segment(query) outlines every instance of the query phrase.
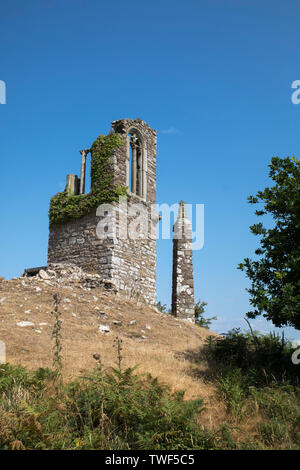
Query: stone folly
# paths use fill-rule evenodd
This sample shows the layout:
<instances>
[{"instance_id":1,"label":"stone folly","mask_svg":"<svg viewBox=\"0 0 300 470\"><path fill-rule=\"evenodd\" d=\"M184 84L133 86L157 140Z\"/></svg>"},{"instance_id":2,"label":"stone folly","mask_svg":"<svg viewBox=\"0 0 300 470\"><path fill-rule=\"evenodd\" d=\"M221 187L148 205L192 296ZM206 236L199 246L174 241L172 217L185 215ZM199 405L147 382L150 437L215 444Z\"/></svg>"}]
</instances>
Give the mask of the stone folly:
<instances>
[{"instance_id":1,"label":"stone folly","mask_svg":"<svg viewBox=\"0 0 300 470\"><path fill-rule=\"evenodd\" d=\"M172 313L177 317L187 319L194 321L194 293L193 270L192 243L192 225L187 216L185 203L182 200L179 205L178 216L174 226L173 251L173 265L172 288Z\"/></svg>"},{"instance_id":2,"label":"stone folly","mask_svg":"<svg viewBox=\"0 0 300 470\"><path fill-rule=\"evenodd\" d=\"M97 211L97 207L93 207L80 217L58 223L50 224L48 252L48 263L71 263L82 268L85 272L97 273L105 279L112 280L119 289L127 291L131 295L141 296L147 303L156 305L156 238L148 235L137 239L110 237L99 239L96 232L96 228L100 221L106 217L107 213ZM113 184L123 188L127 187L128 203L128 223L130 223L130 209L134 208L134 204L142 204L147 210L149 226L153 225L150 208L156 201L156 152L157 132L149 127L144 121L140 120L123 119L113 122L109 136L116 133L121 141L121 145L113 149L110 158L110 166ZM84 198L86 175L86 162L90 153L92 163L94 158L93 149L81 150L81 174L79 179L77 175L67 175L67 184L65 193L73 197L75 206L78 196L78 203ZM114 222L117 232L121 231L122 215L118 209L113 214ZM117 209L119 203L113 203Z\"/></svg>"},{"instance_id":3,"label":"stone folly","mask_svg":"<svg viewBox=\"0 0 300 470\"><path fill-rule=\"evenodd\" d=\"M81 158L80 178L76 175L67 175L66 189L52 197L49 211L50 221L48 253L48 266L52 264L77 266L85 272L99 275L104 282L113 284L116 289L123 290L133 297L140 298L152 305L157 305L156 286L156 224L159 218L157 213L152 214L156 201L156 156L157 132L140 119L122 119L113 122L109 135L99 137L90 148L80 150ZM194 303L191 223L187 220L185 204L181 201L178 218L174 226L172 311L176 317L194 319ZM130 236L131 227L136 225L136 205L141 208L138 213L144 212L143 216L149 229L137 237ZM86 195L86 170L88 157L91 162L91 191ZM107 236L100 236L99 226L104 227L109 221L113 222L108 231ZM120 194L126 201L125 207L118 202ZM109 205L109 211L105 210L105 205Z\"/></svg>"}]
</instances>

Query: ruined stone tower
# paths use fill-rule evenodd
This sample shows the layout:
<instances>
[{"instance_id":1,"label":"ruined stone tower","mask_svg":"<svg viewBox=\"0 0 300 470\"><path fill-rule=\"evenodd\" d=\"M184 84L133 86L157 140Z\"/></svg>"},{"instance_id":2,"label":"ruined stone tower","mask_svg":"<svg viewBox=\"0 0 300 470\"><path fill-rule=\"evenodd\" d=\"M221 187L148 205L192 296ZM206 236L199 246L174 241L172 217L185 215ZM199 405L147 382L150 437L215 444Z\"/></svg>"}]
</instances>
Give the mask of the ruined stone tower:
<instances>
[{"instance_id":1,"label":"ruined stone tower","mask_svg":"<svg viewBox=\"0 0 300 470\"><path fill-rule=\"evenodd\" d=\"M184 201L181 201L179 205L178 216L174 226L173 251L173 265L172 288L172 313L177 317L194 320L195 313L194 306L194 293L193 270L192 245L192 225L187 216L186 207Z\"/></svg>"},{"instance_id":2,"label":"ruined stone tower","mask_svg":"<svg viewBox=\"0 0 300 470\"><path fill-rule=\"evenodd\" d=\"M51 199L50 210L50 228L48 252L48 263L73 263L88 272L94 272L114 282L117 287L128 292L139 295L151 304L156 304L156 241L153 235L157 219L152 209L156 201L156 147L157 133L141 120L122 119L113 122L109 135L99 137L89 149L81 150L81 174L79 179L77 175L67 175L67 184L64 192L57 194ZM86 160L91 153L91 192L85 195L85 178ZM136 228L137 213L148 229L137 236L129 236ZM118 201L120 196L126 201L120 205ZM107 227L107 236L103 238L103 231Z\"/></svg>"}]
</instances>

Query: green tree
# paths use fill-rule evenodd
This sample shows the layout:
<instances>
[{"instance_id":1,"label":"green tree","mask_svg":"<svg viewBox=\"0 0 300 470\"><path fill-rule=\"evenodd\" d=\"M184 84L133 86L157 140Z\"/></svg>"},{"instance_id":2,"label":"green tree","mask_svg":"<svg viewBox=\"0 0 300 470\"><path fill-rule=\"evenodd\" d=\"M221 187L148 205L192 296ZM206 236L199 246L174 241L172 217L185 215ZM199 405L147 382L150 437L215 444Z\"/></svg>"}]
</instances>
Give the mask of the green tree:
<instances>
[{"instance_id":1,"label":"green tree","mask_svg":"<svg viewBox=\"0 0 300 470\"><path fill-rule=\"evenodd\" d=\"M212 320L217 320L217 317L205 318L204 318L203 314L205 310L205 306L207 305L207 302L199 300L195 305L195 323L199 326L209 329L210 323L211 325Z\"/></svg>"},{"instance_id":2,"label":"green tree","mask_svg":"<svg viewBox=\"0 0 300 470\"><path fill-rule=\"evenodd\" d=\"M247 289L250 294L250 300L253 310L247 313L248 318L254 318L258 315L262 315L278 327L287 325L300 329L300 192L300 160L293 157L283 158L273 157L269 166L270 170L269 175L276 184L267 188L248 198L250 204L263 204L263 209L254 211L257 216L271 215L273 219L272 228L266 229L261 222L250 226L251 233L260 237L260 247L254 252L259 257L254 260L247 258L237 267L245 272L251 282L251 288Z\"/></svg>"}]
</instances>

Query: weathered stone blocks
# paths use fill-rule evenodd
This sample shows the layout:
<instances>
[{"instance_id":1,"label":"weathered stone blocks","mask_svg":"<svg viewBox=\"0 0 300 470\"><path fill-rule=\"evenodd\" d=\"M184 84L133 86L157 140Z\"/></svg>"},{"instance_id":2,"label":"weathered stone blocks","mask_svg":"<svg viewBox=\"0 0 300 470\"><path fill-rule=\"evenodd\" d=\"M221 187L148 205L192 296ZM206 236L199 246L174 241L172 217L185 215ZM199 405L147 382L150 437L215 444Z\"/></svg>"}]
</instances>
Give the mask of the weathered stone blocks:
<instances>
[{"instance_id":1,"label":"weathered stone blocks","mask_svg":"<svg viewBox=\"0 0 300 470\"><path fill-rule=\"evenodd\" d=\"M103 278L113 280L116 285L133 295L138 295L151 304L156 304L156 240L151 237L149 231L139 238L131 239L126 232L124 237L119 237L120 232L124 233L124 214L118 211L117 203L113 203L116 207L113 217L114 229L110 231L106 239L99 239L97 232L97 225L106 215L97 216L97 208L93 208L81 218L50 226L48 253L48 263L72 263L87 272L99 273ZM112 123L112 132L118 132L125 144L115 149L111 158L113 165L113 183L120 186L129 186L130 158L130 135L134 134L138 136L140 148L138 158L139 183L138 187L139 195L133 194L129 188L130 199L127 208L127 218L125 230L131 225L134 219L134 215L130 215L135 204L143 204L150 228L153 223L151 216L151 206L156 202L156 131L152 129L142 120L121 119ZM72 177L69 181L73 194L83 193L85 184L84 180L87 151L84 152L81 168L81 180Z\"/></svg>"},{"instance_id":2,"label":"weathered stone blocks","mask_svg":"<svg viewBox=\"0 0 300 470\"><path fill-rule=\"evenodd\" d=\"M178 216L174 226L173 253L173 265L172 288L172 313L176 316L194 321L195 316L194 309L194 292L193 269L192 244L192 226L187 216L186 207L184 201L181 201L179 205Z\"/></svg>"}]
</instances>

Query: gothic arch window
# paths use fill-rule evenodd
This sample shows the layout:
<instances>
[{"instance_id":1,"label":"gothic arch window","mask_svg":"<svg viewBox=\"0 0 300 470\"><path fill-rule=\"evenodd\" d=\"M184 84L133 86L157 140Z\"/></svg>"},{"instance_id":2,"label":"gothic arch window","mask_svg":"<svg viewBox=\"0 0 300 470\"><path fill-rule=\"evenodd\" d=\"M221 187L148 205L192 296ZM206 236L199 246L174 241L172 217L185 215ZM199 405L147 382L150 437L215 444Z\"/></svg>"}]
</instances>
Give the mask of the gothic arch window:
<instances>
[{"instance_id":1,"label":"gothic arch window","mask_svg":"<svg viewBox=\"0 0 300 470\"><path fill-rule=\"evenodd\" d=\"M146 199L146 194L147 190L146 185L147 180L146 176L147 168L147 155L146 150L139 132L134 129L130 129L128 133L128 151L127 174L127 184L131 193L135 194L141 198Z\"/></svg>"}]
</instances>

